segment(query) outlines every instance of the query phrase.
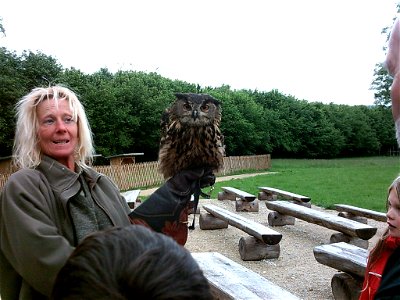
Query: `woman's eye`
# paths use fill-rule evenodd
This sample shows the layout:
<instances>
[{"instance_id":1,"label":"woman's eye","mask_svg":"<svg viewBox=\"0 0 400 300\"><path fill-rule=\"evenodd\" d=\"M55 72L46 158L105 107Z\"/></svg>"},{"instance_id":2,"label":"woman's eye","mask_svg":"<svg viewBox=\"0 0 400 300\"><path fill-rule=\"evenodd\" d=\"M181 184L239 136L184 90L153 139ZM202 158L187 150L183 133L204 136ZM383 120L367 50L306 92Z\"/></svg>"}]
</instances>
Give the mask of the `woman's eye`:
<instances>
[{"instance_id":1,"label":"woman's eye","mask_svg":"<svg viewBox=\"0 0 400 300\"><path fill-rule=\"evenodd\" d=\"M66 124L70 124L70 123L74 122L73 118L71 117L66 117L64 120L64 121Z\"/></svg>"},{"instance_id":2,"label":"woman's eye","mask_svg":"<svg viewBox=\"0 0 400 300\"><path fill-rule=\"evenodd\" d=\"M52 119L45 119L43 122L43 124L48 125L50 125L54 123L54 120Z\"/></svg>"}]
</instances>

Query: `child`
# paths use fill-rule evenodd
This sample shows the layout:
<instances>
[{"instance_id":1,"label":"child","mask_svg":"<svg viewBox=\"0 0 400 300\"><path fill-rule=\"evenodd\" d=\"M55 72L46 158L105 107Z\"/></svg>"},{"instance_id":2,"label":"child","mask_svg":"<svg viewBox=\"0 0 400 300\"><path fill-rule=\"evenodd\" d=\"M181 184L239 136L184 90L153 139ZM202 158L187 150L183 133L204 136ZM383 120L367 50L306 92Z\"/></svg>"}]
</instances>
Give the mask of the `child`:
<instances>
[{"instance_id":1,"label":"child","mask_svg":"<svg viewBox=\"0 0 400 300\"><path fill-rule=\"evenodd\" d=\"M53 290L52 299L62 300L83 299L89 300L110 299L120 300L133 299L196 299L205 300L212 299L209 284L202 271L188 250L177 243L170 237L153 231L141 225L130 225L96 232L90 235L80 243L69 258L65 265L58 274Z\"/></svg>"},{"instance_id":2,"label":"child","mask_svg":"<svg viewBox=\"0 0 400 300\"><path fill-rule=\"evenodd\" d=\"M383 271L390 255L394 252L396 248L400 246L400 176L393 181L388 190L387 211L387 222L388 226L381 239L377 243L370 253L369 255L363 286L359 299L361 300L370 299L374 299L376 293L380 284Z\"/></svg>"}]
</instances>

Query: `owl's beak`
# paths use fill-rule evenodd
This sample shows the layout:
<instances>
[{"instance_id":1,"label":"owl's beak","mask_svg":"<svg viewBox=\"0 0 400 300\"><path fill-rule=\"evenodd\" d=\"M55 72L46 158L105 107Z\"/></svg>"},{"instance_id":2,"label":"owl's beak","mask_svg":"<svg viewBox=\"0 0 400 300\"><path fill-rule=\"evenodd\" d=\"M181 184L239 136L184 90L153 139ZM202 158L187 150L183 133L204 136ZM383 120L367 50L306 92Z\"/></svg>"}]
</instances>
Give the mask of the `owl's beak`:
<instances>
[{"instance_id":1,"label":"owl's beak","mask_svg":"<svg viewBox=\"0 0 400 300\"><path fill-rule=\"evenodd\" d=\"M195 120L198 118L199 114L197 110L193 110L192 114L192 118Z\"/></svg>"}]
</instances>

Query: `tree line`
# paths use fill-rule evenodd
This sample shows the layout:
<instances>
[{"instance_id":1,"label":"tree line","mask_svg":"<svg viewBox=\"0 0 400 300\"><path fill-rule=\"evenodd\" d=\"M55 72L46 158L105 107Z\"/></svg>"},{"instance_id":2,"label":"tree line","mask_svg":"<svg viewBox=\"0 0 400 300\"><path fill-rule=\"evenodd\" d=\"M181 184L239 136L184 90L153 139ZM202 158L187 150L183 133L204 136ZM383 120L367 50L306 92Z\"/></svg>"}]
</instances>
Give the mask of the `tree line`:
<instances>
[{"instance_id":1,"label":"tree line","mask_svg":"<svg viewBox=\"0 0 400 300\"><path fill-rule=\"evenodd\" d=\"M19 55L2 47L0 53L0 157L11 155L15 128L14 107L17 101L34 87L61 84L70 88L77 93L85 108L94 134L96 152L104 156L135 152L144 152L143 160L156 160L160 135L160 121L162 113L175 99L174 93L179 92L207 93L220 100L222 105L222 119L221 128L225 138L227 156L270 153L274 157L327 158L357 156L381 155L397 149L394 126L388 101L388 94L380 93L380 97L372 107L329 104L300 100L275 90L268 91L248 90L233 90L227 85L216 87L202 87L197 84L165 78L158 74L133 71L120 71L113 73L105 68L91 74L86 74L75 68L64 69L56 59L43 53L26 51ZM376 69L376 75L384 79L382 84L376 83L381 90L390 83L390 77L382 75L382 66Z\"/></svg>"}]
</instances>

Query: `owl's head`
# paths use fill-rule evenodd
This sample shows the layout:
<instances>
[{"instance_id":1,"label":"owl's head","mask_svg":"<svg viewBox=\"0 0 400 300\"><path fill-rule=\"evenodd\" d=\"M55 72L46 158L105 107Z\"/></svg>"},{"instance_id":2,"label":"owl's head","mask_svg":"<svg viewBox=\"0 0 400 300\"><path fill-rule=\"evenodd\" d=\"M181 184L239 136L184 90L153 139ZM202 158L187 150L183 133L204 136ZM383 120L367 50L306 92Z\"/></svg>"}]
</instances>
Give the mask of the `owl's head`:
<instances>
[{"instance_id":1,"label":"owl's head","mask_svg":"<svg viewBox=\"0 0 400 300\"><path fill-rule=\"evenodd\" d=\"M221 113L220 102L211 96L207 94L183 93L176 93L175 95L177 98L172 106L170 111L174 116L174 117L179 119L180 123L187 126L205 126L217 123L219 123L221 119Z\"/></svg>"}]
</instances>

